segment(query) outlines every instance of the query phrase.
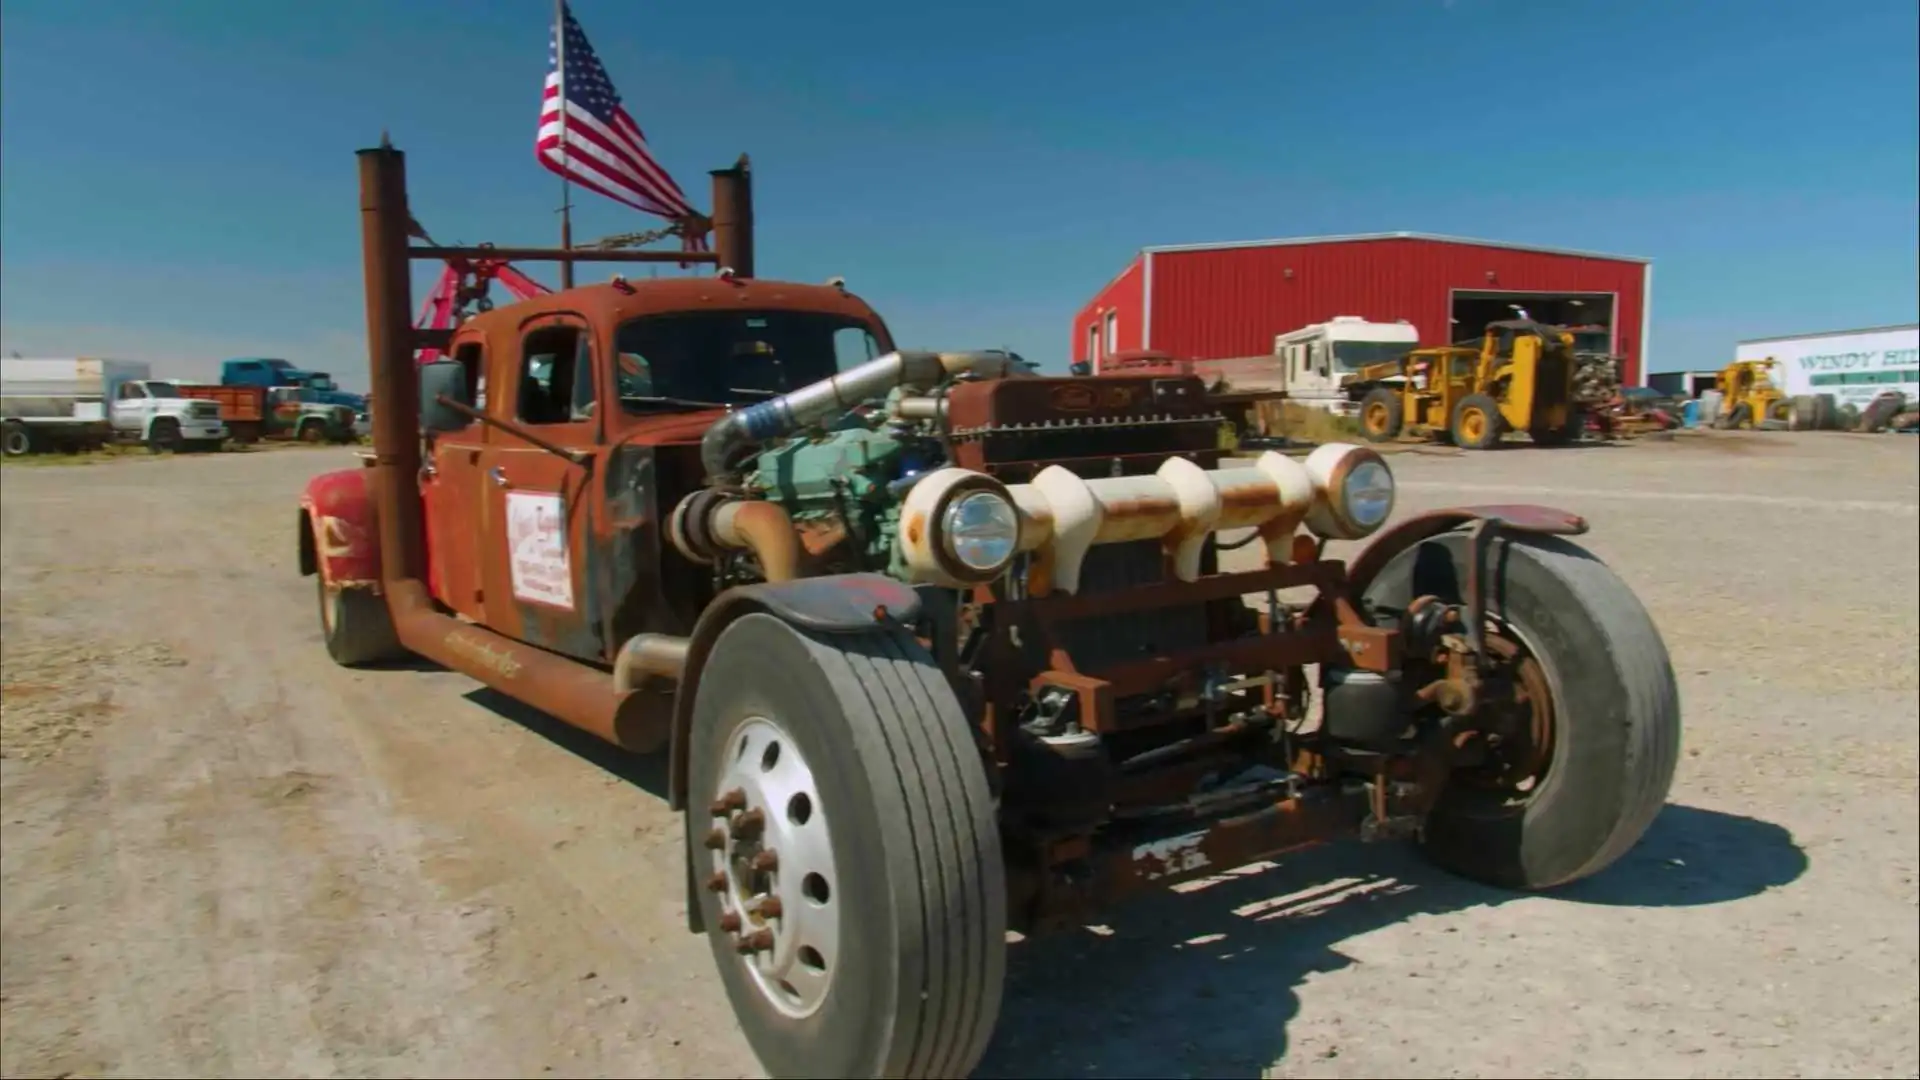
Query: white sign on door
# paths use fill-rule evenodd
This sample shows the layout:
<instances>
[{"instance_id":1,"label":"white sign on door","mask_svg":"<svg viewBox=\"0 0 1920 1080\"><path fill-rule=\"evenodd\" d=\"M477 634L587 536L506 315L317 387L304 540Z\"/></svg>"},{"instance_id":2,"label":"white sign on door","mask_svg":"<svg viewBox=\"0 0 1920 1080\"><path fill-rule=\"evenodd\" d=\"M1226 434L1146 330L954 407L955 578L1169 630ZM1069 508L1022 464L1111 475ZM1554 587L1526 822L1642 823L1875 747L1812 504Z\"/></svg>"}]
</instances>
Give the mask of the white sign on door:
<instances>
[{"instance_id":1,"label":"white sign on door","mask_svg":"<svg viewBox=\"0 0 1920 1080\"><path fill-rule=\"evenodd\" d=\"M516 598L572 610L573 604L570 561L562 500L558 494L520 492L507 492L506 497L507 526L512 588Z\"/></svg>"}]
</instances>

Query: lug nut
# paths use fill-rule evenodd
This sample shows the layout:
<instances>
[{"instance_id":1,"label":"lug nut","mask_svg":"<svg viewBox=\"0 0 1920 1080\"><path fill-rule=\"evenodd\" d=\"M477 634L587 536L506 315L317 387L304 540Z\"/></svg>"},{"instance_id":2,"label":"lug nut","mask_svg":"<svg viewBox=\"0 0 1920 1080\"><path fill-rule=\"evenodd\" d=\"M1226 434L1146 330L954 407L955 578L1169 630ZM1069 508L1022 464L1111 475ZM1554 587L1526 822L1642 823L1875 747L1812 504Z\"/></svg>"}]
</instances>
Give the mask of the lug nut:
<instances>
[{"instance_id":1,"label":"lug nut","mask_svg":"<svg viewBox=\"0 0 1920 1080\"><path fill-rule=\"evenodd\" d=\"M726 817L731 814L745 808L747 800L744 790L740 789L735 789L726 793L714 801L710 807L711 815L715 817Z\"/></svg>"},{"instance_id":2,"label":"lug nut","mask_svg":"<svg viewBox=\"0 0 1920 1080\"><path fill-rule=\"evenodd\" d=\"M763 929L741 937L736 943L736 951L742 954L750 954L768 950L773 947L774 939L771 931Z\"/></svg>"},{"instance_id":3,"label":"lug nut","mask_svg":"<svg viewBox=\"0 0 1920 1080\"><path fill-rule=\"evenodd\" d=\"M778 897L768 896L760 900L755 909L755 914L760 917L769 919L781 917L783 910L782 904Z\"/></svg>"},{"instance_id":4,"label":"lug nut","mask_svg":"<svg viewBox=\"0 0 1920 1080\"><path fill-rule=\"evenodd\" d=\"M718 927L723 933L733 934L738 932L742 924L741 916L737 912L729 911L721 914L718 920Z\"/></svg>"},{"instance_id":5,"label":"lug nut","mask_svg":"<svg viewBox=\"0 0 1920 1080\"><path fill-rule=\"evenodd\" d=\"M731 823L732 833L744 839L750 839L760 834L765 824L765 813L757 808L735 815Z\"/></svg>"},{"instance_id":6,"label":"lug nut","mask_svg":"<svg viewBox=\"0 0 1920 1080\"><path fill-rule=\"evenodd\" d=\"M750 863L750 868L756 872L769 873L777 870L779 862L777 852L773 849L764 849L755 855Z\"/></svg>"},{"instance_id":7,"label":"lug nut","mask_svg":"<svg viewBox=\"0 0 1920 1080\"><path fill-rule=\"evenodd\" d=\"M720 828L713 828L703 841L705 847L712 850L719 850L725 847L727 840L726 831Z\"/></svg>"},{"instance_id":8,"label":"lug nut","mask_svg":"<svg viewBox=\"0 0 1920 1080\"><path fill-rule=\"evenodd\" d=\"M716 871L708 879L706 886L709 891L717 893L724 892L728 886L727 874L723 871Z\"/></svg>"}]
</instances>

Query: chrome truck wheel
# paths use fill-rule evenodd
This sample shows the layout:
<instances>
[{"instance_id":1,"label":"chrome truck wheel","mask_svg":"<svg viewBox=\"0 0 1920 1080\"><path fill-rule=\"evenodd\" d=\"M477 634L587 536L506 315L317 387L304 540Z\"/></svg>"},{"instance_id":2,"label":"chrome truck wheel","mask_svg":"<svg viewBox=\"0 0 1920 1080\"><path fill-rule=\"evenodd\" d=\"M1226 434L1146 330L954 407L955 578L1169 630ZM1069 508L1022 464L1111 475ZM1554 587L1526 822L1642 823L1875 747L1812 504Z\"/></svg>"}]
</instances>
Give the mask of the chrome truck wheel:
<instances>
[{"instance_id":1,"label":"chrome truck wheel","mask_svg":"<svg viewBox=\"0 0 1920 1080\"><path fill-rule=\"evenodd\" d=\"M841 957L840 926L833 900L838 883L829 821L818 796L818 782L791 734L770 718L751 715L730 733L721 748L720 775L710 812L715 821L705 875L718 899L720 929L733 935L742 965L764 999L785 1016L800 1019L814 1014L825 1001Z\"/></svg>"},{"instance_id":2,"label":"chrome truck wheel","mask_svg":"<svg viewBox=\"0 0 1920 1080\"><path fill-rule=\"evenodd\" d=\"M761 1064L772 1077L962 1077L979 1061L996 1022L1004 980L1005 886L998 831L984 767L971 729L945 680L910 635L886 629L816 636L764 614L751 614L724 630L701 674L690 745L689 857L710 945L736 1015Z\"/></svg>"}]
</instances>

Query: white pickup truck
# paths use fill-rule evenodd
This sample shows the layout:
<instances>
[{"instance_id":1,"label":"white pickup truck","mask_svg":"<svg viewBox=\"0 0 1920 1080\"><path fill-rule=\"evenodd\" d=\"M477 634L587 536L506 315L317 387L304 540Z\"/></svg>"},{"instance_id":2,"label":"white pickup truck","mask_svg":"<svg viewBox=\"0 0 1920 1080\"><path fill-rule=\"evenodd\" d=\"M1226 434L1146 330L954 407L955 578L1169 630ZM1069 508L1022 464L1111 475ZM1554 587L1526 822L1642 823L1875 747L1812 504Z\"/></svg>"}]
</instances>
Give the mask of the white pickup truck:
<instances>
[{"instance_id":1,"label":"white pickup truck","mask_svg":"<svg viewBox=\"0 0 1920 1080\"><path fill-rule=\"evenodd\" d=\"M0 448L10 457L52 449L77 450L98 448L110 441L139 441L155 452L192 449L218 449L229 436L216 402L184 398L171 382L150 379L151 369L145 362L89 358L30 359L0 358Z\"/></svg>"}]
</instances>

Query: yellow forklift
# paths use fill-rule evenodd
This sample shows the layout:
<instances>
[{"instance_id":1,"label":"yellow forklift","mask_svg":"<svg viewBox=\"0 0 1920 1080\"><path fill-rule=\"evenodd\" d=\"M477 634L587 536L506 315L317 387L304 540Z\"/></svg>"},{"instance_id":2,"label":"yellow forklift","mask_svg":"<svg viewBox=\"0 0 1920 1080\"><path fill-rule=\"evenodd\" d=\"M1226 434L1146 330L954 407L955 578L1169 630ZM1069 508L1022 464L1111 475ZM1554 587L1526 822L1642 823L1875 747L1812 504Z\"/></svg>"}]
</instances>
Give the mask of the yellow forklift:
<instances>
[{"instance_id":1,"label":"yellow forklift","mask_svg":"<svg viewBox=\"0 0 1920 1080\"><path fill-rule=\"evenodd\" d=\"M1578 439L1586 418L1574 402L1574 336L1562 328L1525 320L1508 320L1489 324L1479 345L1458 345L1414 350L1402 358L1360 369L1343 383L1349 400L1358 401L1361 429L1370 440L1384 443L1414 429L1446 433L1456 445L1470 449L1493 449L1507 431L1525 431L1538 445L1562 445Z\"/></svg>"},{"instance_id":2,"label":"yellow forklift","mask_svg":"<svg viewBox=\"0 0 1920 1080\"><path fill-rule=\"evenodd\" d=\"M1791 414L1791 404L1784 390L1774 384L1770 376L1777 363L1773 357L1760 360L1737 360L1724 367L1717 379L1716 387L1722 395L1713 426L1719 429L1757 428L1763 420L1789 421Z\"/></svg>"}]
</instances>

